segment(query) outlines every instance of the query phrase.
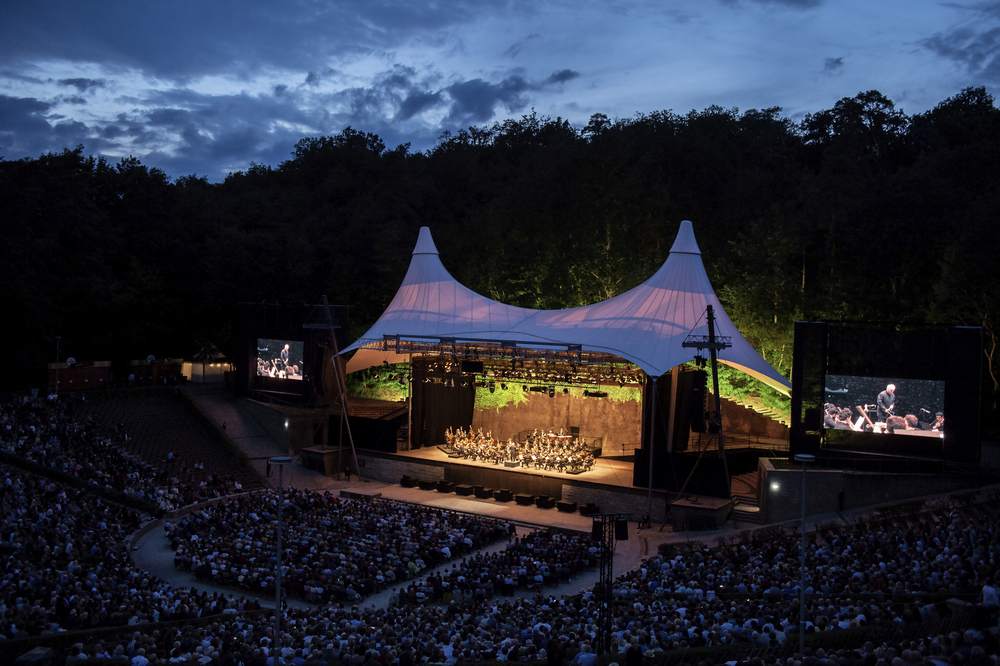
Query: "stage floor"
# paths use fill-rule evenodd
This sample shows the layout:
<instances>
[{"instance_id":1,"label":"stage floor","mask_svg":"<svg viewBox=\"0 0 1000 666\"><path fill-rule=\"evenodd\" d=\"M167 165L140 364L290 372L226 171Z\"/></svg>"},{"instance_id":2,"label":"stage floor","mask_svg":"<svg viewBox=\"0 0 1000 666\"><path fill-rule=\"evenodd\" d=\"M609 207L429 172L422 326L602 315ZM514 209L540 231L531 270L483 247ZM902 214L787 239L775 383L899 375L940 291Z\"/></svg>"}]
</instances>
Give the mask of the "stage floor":
<instances>
[{"instance_id":1,"label":"stage floor","mask_svg":"<svg viewBox=\"0 0 1000 666\"><path fill-rule=\"evenodd\" d=\"M398 451L395 455L423 460L494 469L507 472L528 474L542 477L573 480L619 487L633 487L633 463L612 458L600 457L596 459L594 468L590 471L578 474L570 474L552 470L544 470L527 467L510 468L485 462L459 458L452 458L435 446L406 451ZM777 451L788 451L788 442L783 440L749 436L745 434L725 433L725 441L726 451L731 450L753 448ZM706 434L701 441L694 434L689 443L690 447L686 453L697 454L703 449L709 452L718 451L717 439L713 439L709 442Z\"/></svg>"},{"instance_id":2,"label":"stage floor","mask_svg":"<svg viewBox=\"0 0 1000 666\"><path fill-rule=\"evenodd\" d=\"M445 462L462 465L488 468L506 472L528 474L542 477L575 480L620 487L632 487L633 463L605 458L597 458L593 470L578 474L570 474L552 470L544 470L527 467L516 467L512 468L463 458L451 458L437 447L426 447L409 451L400 451L395 455L425 460Z\"/></svg>"}]
</instances>

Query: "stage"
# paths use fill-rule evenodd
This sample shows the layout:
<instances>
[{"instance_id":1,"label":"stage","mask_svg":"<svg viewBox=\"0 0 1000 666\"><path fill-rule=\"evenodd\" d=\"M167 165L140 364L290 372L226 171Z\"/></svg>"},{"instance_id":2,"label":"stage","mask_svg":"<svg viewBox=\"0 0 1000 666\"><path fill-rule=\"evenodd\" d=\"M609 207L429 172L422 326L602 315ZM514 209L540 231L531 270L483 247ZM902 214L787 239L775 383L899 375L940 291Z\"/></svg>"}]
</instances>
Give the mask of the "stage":
<instances>
[{"instance_id":1,"label":"stage","mask_svg":"<svg viewBox=\"0 0 1000 666\"><path fill-rule=\"evenodd\" d=\"M611 458L596 457L594 466L590 471L574 474L528 467L506 467L502 464L498 464L462 458L453 458L437 447L427 447L410 451L401 451L396 454L406 458L457 464L487 470L510 472L542 477L571 480L581 480L595 484L632 488L633 463Z\"/></svg>"}]
</instances>

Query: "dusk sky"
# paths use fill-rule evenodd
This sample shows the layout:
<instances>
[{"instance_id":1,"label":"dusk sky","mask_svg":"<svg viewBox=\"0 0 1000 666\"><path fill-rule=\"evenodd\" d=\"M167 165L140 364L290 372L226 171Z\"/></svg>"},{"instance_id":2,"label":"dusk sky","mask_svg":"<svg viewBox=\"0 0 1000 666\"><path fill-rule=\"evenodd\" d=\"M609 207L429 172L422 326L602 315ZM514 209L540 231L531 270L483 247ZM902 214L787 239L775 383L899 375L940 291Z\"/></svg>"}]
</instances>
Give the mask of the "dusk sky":
<instances>
[{"instance_id":1,"label":"dusk sky","mask_svg":"<svg viewBox=\"0 0 1000 666\"><path fill-rule=\"evenodd\" d=\"M255 162L275 166L290 158L295 143L304 136L335 135L347 127L379 134L389 148L408 141L415 152L433 147L442 133L530 113L566 119L581 128L595 112L617 119L666 109L681 113L716 105L743 110L779 106L790 119L832 107L838 99L876 88L910 115L927 110L967 86L985 86L994 95L1000 82L1000 2L928 2L921 0L786 0L618 1L510 0L505 2L353 0L205 2L88 2L6 2L0 23L0 156L9 161L82 145L86 153L117 159L131 154L174 178L195 173L214 182Z\"/></svg>"}]
</instances>

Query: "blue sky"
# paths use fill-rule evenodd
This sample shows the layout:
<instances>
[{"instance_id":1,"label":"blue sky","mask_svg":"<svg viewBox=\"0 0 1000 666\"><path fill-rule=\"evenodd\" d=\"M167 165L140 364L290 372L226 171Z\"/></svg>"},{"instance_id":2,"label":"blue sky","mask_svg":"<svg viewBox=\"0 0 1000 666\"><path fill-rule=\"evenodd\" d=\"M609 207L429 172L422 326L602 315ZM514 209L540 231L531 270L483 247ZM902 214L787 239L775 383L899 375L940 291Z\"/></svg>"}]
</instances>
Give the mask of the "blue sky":
<instances>
[{"instance_id":1,"label":"blue sky","mask_svg":"<svg viewBox=\"0 0 1000 666\"><path fill-rule=\"evenodd\" d=\"M276 165L288 158L301 137L337 134L347 126L379 134L390 148L408 141L413 151L431 148L443 132L531 113L564 118L581 128L595 112L618 118L667 109L682 113L714 104L742 110L778 106L791 118L832 107L838 99L876 88L909 114L923 112L967 86L984 86L995 94L1000 81L1000 2L924 2L920 0L788 0L616 1L510 0L505 2L352 0L205 2L55 2L43 1L6 4L0 24L0 156L9 161L84 144L85 152L117 159L131 154L175 177L194 174L216 181L255 162Z\"/></svg>"}]
</instances>

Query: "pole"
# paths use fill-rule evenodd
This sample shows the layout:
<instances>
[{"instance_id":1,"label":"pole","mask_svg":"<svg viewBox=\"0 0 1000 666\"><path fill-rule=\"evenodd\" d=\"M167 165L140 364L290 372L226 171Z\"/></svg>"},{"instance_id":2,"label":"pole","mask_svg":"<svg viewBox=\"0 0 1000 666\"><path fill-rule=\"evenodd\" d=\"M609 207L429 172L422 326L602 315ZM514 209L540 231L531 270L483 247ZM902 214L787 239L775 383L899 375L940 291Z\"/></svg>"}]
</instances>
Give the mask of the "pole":
<instances>
[{"instance_id":1,"label":"pole","mask_svg":"<svg viewBox=\"0 0 1000 666\"><path fill-rule=\"evenodd\" d=\"M802 463L802 490L801 501L802 509L801 524L800 583L799 646L800 659L804 659L805 628L805 583L806 561L806 483L807 463L815 461L815 456L807 454L797 454L794 459Z\"/></svg>"},{"instance_id":2,"label":"pole","mask_svg":"<svg viewBox=\"0 0 1000 666\"><path fill-rule=\"evenodd\" d=\"M652 516L652 494L655 433L655 417L658 406L657 389L657 377L650 377L652 384L652 400L651 411L648 465L648 490L647 515Z\"/></svg>"},{"instance_id":3,"label":"pole","mask_svg":"<svg viewBox=\"0 0 1000 666\"><path fill-rule=\"evenodd\" d=\"M709 304L707 308L707 321L708 325L711 359L716 418L718 422L718 441L719 453L723 463L728 498L732 499L731 485L725 453L721 407L721 397L719 388L716 340L715 335L715 322L713 305Z\"/></svg>"},{"instance_id":4,"label":"pole","mask_svg":"<svg viewBox=\"0 0 1000 666\"><path fill-rule=\"evenodd\" d=\"M285 456L271 457L270 462L279 467L279 476L277 520L277 536L276 543L277 549L275 581L276 585L275 628L274 646L275 652L273 666L278 666L280 659L280 639L282 607L281 605L282 527L283 503L283 468L293 460L289 457Z\"/></svg>"},{"instance_id":5,"label":"pole","mask_svg":"<svg viewBox=\"0 0 1000 666\"><path fill-rule=\"evenodd\" d=\"M671 385L670 402L668 407L667 444L667 452L673 454L675 445L674 438L674 427L679 375L679 366L673 366L671 373Z\"/></svg>"}]
</instances>

